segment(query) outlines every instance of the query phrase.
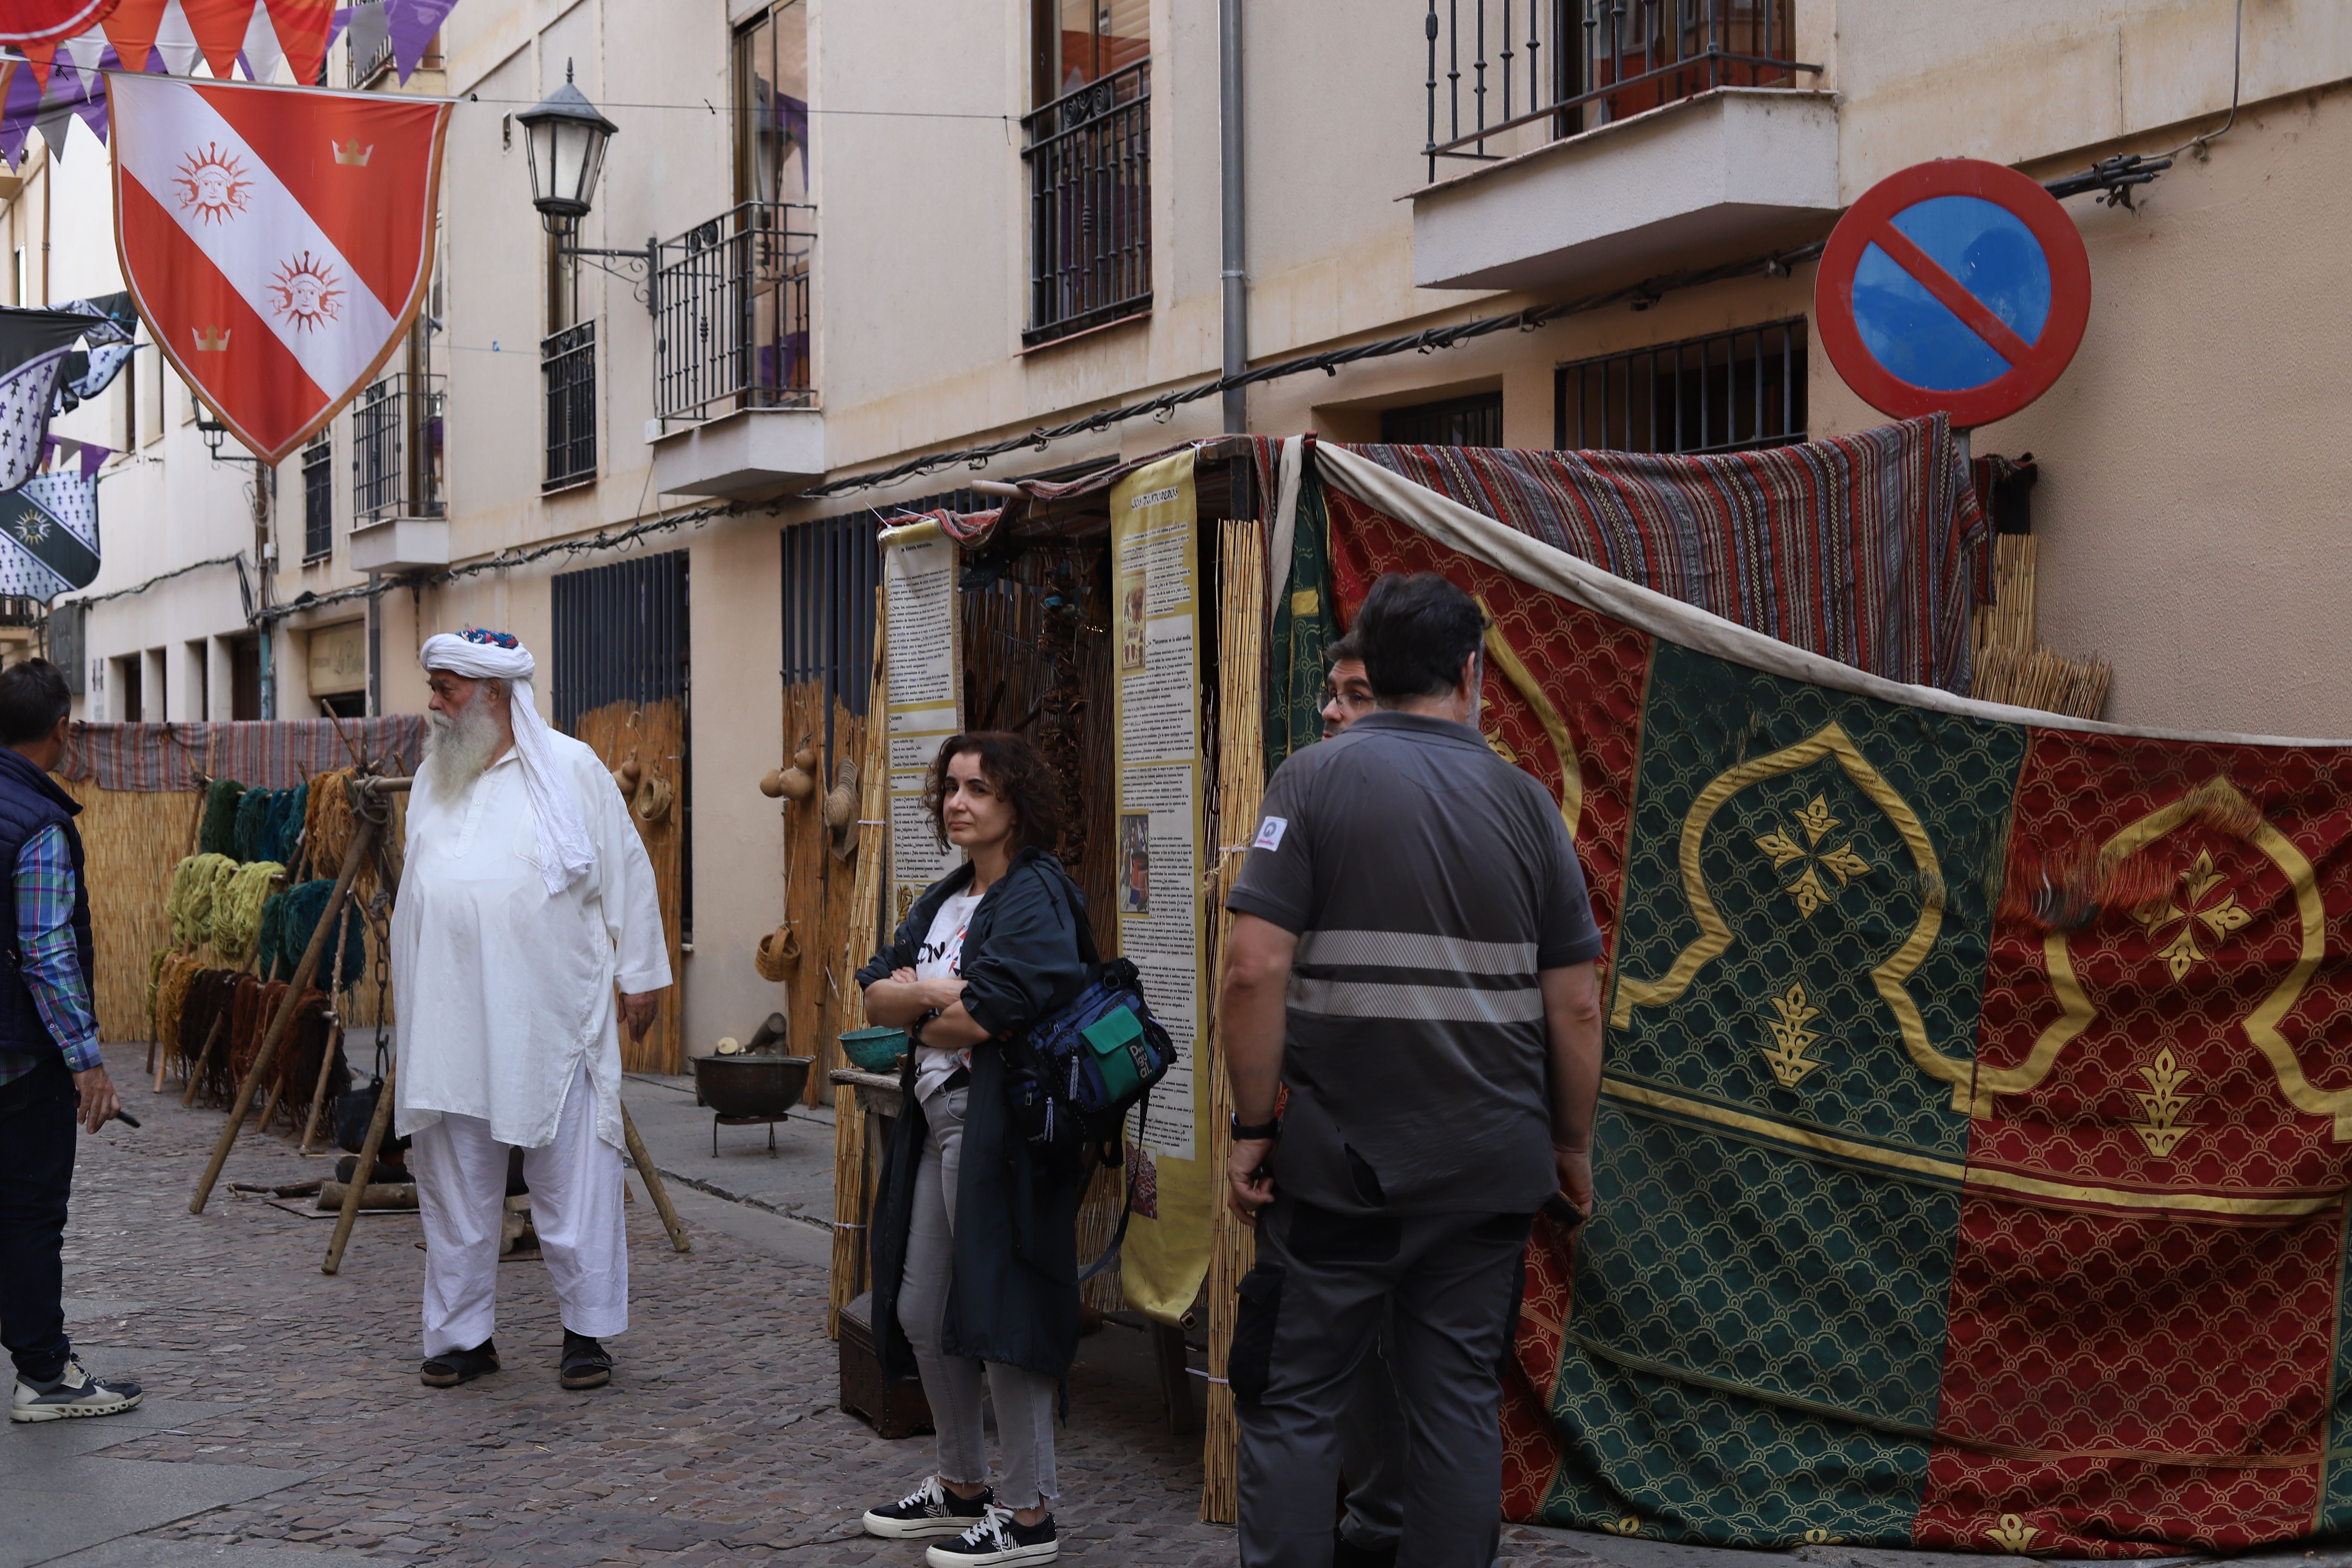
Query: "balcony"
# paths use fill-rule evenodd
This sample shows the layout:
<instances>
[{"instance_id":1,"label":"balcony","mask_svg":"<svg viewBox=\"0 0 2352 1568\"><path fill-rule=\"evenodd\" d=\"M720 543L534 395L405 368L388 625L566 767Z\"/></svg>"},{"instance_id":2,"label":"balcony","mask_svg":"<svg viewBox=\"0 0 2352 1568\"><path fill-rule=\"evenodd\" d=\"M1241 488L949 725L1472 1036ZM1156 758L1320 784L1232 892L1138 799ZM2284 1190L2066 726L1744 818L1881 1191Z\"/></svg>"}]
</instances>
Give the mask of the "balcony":
<instances>
[{"instance_id":1,"label":"balcony","mask_svg":"<svg viewBox=\"0 0 2352 1568\"><path fill-rule=\"evenodd\" d=\"M1819 231L1838 210L1836 100L1801 83L1821 70L1794 58L1790 0L1453 0L1444 20L1433 0L1423 24L1428 55L1424 153L1432 183L1413 195L1416 284L1434 288L1545 289L1718 259L1718 253L1789 242Z\"/></svg>"},{"instance_id":2,"label":"balcony","mask_svg":"<svg viewBox=\"0 0 2352 1568\"><path fill-rule=\"evenodd\" d=\"M349 545L351 565L360 571L395 572L446 565L450 557L444 497L444 435L446 395L443 376L398 373L376 381L352 405L353 526Z\"/></svg>"},{"instance_id":3,"label":"balcony","mask_svg":"<svg viewBox=\"0 0 2352 1568\"><path fill-rule=\"evenodd\" d=\"M812 267L815 236L803 204L746 203L659 247L655 281L656 417L646 430L655 446L656 484L665 493L730 497L771 491L823 475L823 426L812 363Z\"/></svg>"},{"instance_id":4,"label":"balcony","mask_svg":"<svg viewBox=\"0 0 2352 1568\"><path fill-rule=\"evenodd\" d=\"M1148 311L1151 308L1150 194L1150 62L1148 58L1069 91L1023 120L1031 204L1031 302L1024 344L1035 345Z\"/></svg>"}]
</instances>

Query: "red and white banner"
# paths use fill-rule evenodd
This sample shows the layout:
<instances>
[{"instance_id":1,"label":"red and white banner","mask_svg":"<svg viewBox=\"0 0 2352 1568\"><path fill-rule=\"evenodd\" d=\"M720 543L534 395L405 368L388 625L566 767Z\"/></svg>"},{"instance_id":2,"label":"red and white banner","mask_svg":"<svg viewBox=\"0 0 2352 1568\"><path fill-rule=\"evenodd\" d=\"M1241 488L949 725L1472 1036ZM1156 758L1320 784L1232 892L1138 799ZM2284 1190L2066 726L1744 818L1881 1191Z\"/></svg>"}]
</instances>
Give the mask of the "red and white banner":
<instances>
[{"instance_id":1,"label":"red and white banner","mask_svg":"<svg viewBox=\"0 0 2352 1568\"><path fill-rule=\"evenodd\" d=\"M153 339L181 374L246 447L273 464L290 454L362 388L398 345L431 280L441 154L450 104L434 100L226 83L110 72L118 251L122 273Z\"/></svg>"},{"instance_id":2,"label":"red and white banner","mask_svg":"<svg viewBox=\"0 0 2352 1568\"><path fill-rule=\"evenodd\" d=\"M119 0L8 0L0 6L0 45L22 46L52 44L102 23L116 7Z\"/></svg>"}]
</instances>

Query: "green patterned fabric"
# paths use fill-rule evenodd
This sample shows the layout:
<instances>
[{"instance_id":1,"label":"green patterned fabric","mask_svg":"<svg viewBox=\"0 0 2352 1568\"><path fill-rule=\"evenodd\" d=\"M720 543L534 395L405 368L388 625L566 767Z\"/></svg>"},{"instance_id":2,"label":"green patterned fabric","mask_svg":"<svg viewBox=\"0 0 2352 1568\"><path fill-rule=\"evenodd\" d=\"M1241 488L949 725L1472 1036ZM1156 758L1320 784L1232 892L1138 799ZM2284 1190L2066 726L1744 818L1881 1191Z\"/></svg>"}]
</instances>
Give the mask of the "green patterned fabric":
<instances>
[{"instance_id":1,"label":"green patterned fabric","mask_svg":"<svg viewBox=\"0 0 2352 1568\"><path fill-rule=\"evenodd\" d=\"M1743 668L1663 642L1656 645L1643 717L1617 967L1622 978L1668 985L1685 954L1706 949L1701 903L1717 913L1728 942L1664 999L1628 1005L1622 979L1607 1050L1612 1091L1601 1114L1600 1205L1579 1247L1568 1356L1552 1403L1559 1429L1575 1435L1543 1517L1602 1527L1630 1513L1677 1539L1747 1543L1902 1536L1919 1504L1942 1379L1967 1121L1951 1113L1951 1091L1897 1049L1905 1021L1872 979L1932 920L1934 937L1900 981L1930 1047L1963 1060L1972 1053L2006 821L2024 732L1906 709Z\"/></svg>"},{"instance_id":2,"label":"green patterned fabric","mask_svg":"<svg viewBox=\"0 0 2352 1568\"><path fill-rule=\"evenodd\" d=\"M1327 649L1340 635L1332 601L1328 512L1322 486L1311 480L1301 485L1287 578L1273 605L1265 721L1265 762L1268 778L1290 753L1320 739L1324 682L1328 672ZM1314 447L1310 441L1304 460L1311 468Z\"/></svg>"}]
</instances>

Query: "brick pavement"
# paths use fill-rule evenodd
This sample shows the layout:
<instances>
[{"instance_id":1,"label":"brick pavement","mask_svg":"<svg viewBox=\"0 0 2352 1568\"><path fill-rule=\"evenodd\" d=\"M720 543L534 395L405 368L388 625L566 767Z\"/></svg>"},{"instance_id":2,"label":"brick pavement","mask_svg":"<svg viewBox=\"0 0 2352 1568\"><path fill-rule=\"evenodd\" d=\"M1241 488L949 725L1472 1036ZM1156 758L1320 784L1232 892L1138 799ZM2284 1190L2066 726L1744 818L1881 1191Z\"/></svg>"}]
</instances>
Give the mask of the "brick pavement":
<instances>
[{"instance_id":1,"label":"brick pavement","mask_svg":"<svg viewBox=\"0 0 2352 1568\"><path fill-rule=\"evenodd\" d=\"M230 1180L270 1184L315 1178L325 1162L299 1159L282 1137L248 1135L237 1147L205 1215L188 1215L185 1204L220 1119L145 1093L134 1046L108 1050L142 1131L117 1126L84 1143L68 1243L68 1292L80 1305L77 1341L95 1370L140 1376L157 1396L239 1405L116 1445L110 1457L323 1470L317 1479L165 1526L163 1537L276 1542L401 1562L555 1565L919 1563L920 1548L866 1540L856 1515L927 1472L928 1438L889 1444L835 1407L836 1352L823 1331L826 1277L813 1247L759 1246L735 1209L723 1231L688 1216L695 1250L675 1254L646 1204L629 1211L634 1331L614 1342L619 1368L608 1390L568 1394L553 1379L560 1325L543 1267L524 1261L501 1268L500 1373L451 1392L417 1384L418 1223L408 1217L363 1219L338 1278L318 1272L332 1223L291 1215L227 1189ZM1113 1328L1087 1344L1059 1446L1065 1557L1099 1564L1209 1565L1234 1562L1234 1532L1198 1521L1199 1440L1168 1436L1146 1377L1117 1373ZM1503 1560L1516 1568L1590 1561L1557 1533L1511 1530Z\"/></svg>"}]
</instances>

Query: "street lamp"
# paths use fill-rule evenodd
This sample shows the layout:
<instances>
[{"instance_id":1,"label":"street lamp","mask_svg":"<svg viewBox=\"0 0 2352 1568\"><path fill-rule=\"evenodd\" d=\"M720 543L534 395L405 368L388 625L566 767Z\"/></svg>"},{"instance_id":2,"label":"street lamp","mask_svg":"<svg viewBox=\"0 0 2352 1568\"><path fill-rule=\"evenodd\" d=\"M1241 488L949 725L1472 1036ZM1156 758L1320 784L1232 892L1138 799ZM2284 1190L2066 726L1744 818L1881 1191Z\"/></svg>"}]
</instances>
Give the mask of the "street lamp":
<instances>
[{"instance_id":1,"label":"street lamp","mask_svg":"<svg viewBox=\"0 0 2352 1568\"><path fill-rule=\"evenodd\" d=\"M634 283L653 310L651 279L657 268L656 240L651 237L643 249L614 249L581 247L572 243L580 220L590 212L608 140L617 130L572 83L572 62L567 58L565 82L532 109L515 117L523 130L534 205L561 258L585 258L607 272L626 279L627 275L606 264L606 258L616 259L642 271L642 281Z\"/></svg>"}]
</instances>

